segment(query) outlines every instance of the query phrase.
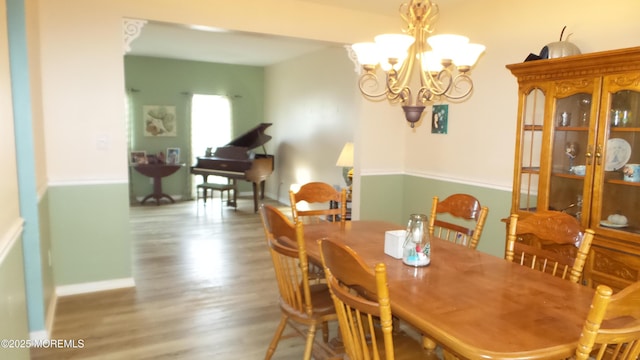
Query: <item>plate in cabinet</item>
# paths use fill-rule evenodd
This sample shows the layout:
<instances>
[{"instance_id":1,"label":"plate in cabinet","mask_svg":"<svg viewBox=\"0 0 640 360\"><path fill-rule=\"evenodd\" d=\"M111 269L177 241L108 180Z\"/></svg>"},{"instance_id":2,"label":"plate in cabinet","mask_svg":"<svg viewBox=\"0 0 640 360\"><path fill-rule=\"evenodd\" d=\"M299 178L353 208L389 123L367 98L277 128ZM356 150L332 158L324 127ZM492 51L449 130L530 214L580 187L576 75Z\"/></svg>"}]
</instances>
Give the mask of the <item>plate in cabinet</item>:
<instances>
[{"instance_id":1,"label":"plate in cabinet","mask_svg":"<svg viewBox=\"0 0 640 360\"><path fill-rule=\"evenodd\" d=\"M629 160L631 156L631 147L629 143L625 140L620 138L612 138L607 141L606 154L605 171L615 171L623 167Z\"/></svg>"},{"instance_id":2,"label":"plate in cabinet","mask_svg":"<svg viewBox=\"0 0 640 360\"><path fill-rule=\"evenodd\" d=\"M628 226L628 224L615 224L607 220L602 220L601 222L600 220L600 225L607 227L616 228L623 228Z\"/></svg>"}]
</instances>

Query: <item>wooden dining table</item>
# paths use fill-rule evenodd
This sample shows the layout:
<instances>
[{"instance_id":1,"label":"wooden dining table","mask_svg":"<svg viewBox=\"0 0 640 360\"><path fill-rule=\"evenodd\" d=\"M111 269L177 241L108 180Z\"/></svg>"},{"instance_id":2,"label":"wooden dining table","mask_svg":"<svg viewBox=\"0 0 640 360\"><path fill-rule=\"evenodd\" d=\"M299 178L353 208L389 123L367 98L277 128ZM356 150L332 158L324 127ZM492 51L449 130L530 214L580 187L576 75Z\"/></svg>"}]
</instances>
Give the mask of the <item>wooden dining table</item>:
<instances>
[{"instance_id":1,"label":"wooden dining table","mask_svg":"<svg viewBox=\"0 0 640 360\"><path fill-rule=\"evenodd\" d=\"M403 264L401 260L384 254L385 231L405 228L394 223L379 221L349 221L343 225L336 223L309 224L304 227L305 244L310 261L321 263L318 239L327 239L350 246L371 267L380 262L386 264L392 314L443 346L466 359L561 359L573 356L594 292L590 288L512 263L498 257L436 238L431 239L432 258L429 266L417 268Z\"/></svg>"}]
</instances>

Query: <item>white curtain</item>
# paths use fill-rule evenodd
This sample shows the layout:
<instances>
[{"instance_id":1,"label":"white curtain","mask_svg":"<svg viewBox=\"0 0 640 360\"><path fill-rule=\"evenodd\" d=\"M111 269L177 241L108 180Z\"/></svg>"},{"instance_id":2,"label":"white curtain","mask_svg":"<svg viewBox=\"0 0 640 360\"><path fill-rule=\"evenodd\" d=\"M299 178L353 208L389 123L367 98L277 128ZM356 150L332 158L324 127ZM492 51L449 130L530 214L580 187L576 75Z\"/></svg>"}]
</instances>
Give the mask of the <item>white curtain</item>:
<instances>
[{"instance_id":1,"label":"white curtain","mask_svg":"<svg viewBox=\"0 0 640 360\"><path fill-rule=\"evenodd\" d=\"M196 163L197 157L204 156L208 147L214 152L216 148L224 145L231 141L231 102L227 96L197 94L193 94L191 101L191 148L192 164ZM195 189L196 185L202 182L202 176L192 176L192 193L195 193ZM227 179L223 177L217 177L209 176L208 182L226 183Z\"/></svg>"}]
</instances>

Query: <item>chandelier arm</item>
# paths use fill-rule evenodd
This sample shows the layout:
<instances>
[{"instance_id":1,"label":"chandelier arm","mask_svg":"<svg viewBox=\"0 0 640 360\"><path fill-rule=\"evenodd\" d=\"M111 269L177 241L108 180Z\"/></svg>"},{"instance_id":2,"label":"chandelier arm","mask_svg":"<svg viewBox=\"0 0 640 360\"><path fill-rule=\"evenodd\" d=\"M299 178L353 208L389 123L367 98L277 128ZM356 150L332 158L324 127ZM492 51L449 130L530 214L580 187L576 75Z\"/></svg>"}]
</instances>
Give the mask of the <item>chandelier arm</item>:
<instances>
[{"instance_id":1,"label":"chandelier arm","mask_svg":"<svg viewBox=\"0 0 640 360\"><path fill-rule=\"evenodd\" d=\"M436 97L444 95L450 90L453 83L453 75L449 69L445 68L436 74L429 72L426 76L424 71L423 74L426 79L426 85L430 90Z\"/></svg>"},{"instance_id":2,"label":"chandelier arm","mask_svg":"<svg viewBox=\"0 0 640 360\"><path fill-rule=\"evenodd\" d=\"M401 83L398 79L398 72L392 69L387 73L386 80L386 94L387 98L391 103L404 102L406 99L406 91L409 89Z\"/></svg>"},{"instance_id":3,"label":"chandelier arm","mask_svg":"<svg viewBox=\"0 0 640 360\"><path fill-rule=\"evenodd\" d=\"M366 97L372 100L379 100L385 98L387 95L387 90L383 89L379 90L379 93L369 92L367 88L379 89L381 87L377 76L370 72L366 72L360 76L358 83L359 88L362 94Z\"/></svg>"},{"instance_id":4,"label":"chandelier arm","mask_svg":"<svg viewBox=\"0 0 640 360\"><path fill-rule=\"evenodd\" d=\"M468 96L472 92L473 88L473 82L470 76L466 73L460 73L454 77L451 84L452 93L456 93L459 89L463 88L461 84L466 84L465 89L461 91L459 95L448 94L450 93L448 92L443 95L449 99L457 100L462 99Z\"/></svg>"}]
</instances>

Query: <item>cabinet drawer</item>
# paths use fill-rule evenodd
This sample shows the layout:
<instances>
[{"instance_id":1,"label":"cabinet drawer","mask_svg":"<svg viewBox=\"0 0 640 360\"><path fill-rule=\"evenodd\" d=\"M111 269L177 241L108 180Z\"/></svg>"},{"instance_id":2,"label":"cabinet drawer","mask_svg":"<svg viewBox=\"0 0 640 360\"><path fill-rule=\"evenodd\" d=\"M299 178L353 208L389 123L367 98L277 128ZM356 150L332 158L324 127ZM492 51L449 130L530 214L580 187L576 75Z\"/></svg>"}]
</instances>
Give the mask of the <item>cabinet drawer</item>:
<instances>
[{"instance_id":1,"label":"cabinet drawer","mask_svg":"<svg viewBox=\"0 0 640 360\"><path fill-rule=\"evenodd\" d=\"M595 288L597 285L602 284L609 286L616 292L629 285L640 280L640 256L628 253L601 247L594 244L591 249L585 270L585 276L589 285Z\"/></svg>"}]
</instances>

